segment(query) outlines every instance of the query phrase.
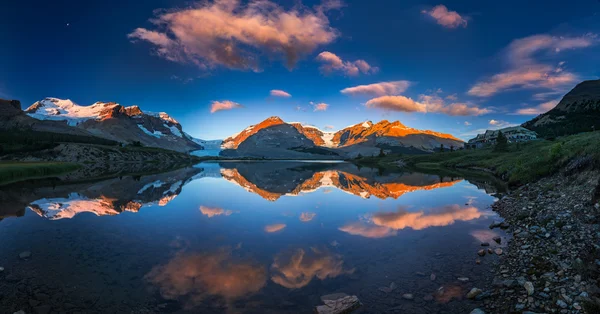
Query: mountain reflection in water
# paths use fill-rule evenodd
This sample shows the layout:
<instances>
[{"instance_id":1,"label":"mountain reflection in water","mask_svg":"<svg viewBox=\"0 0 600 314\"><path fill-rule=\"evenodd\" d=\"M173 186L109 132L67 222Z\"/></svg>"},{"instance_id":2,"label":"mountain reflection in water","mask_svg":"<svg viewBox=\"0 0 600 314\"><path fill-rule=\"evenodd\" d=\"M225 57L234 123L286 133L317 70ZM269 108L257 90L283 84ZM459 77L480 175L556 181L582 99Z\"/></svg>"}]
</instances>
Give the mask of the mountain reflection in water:
<instances>
[{"instance_id":1,"label":"mountain reflection in water","mask_svg":"<svg viewBox=\"0 0 600 314\"><path fill-rule=\"evenodd\" d=\"M474 263L481 242L489 242L492 248L497 245L491 238L504 235L486 228L496 216L489 209L494 188L489 182L442 175L358 167L350 163L254 162L242 163L201 163L194 167L141 176L125 176L94 182L32 182L4 187L0 191L0 238L8 239L0 257L5 273L16 274L34 288L51 294L52 309L59 310L64 303L73 304L75 311L90 313L147 312L215 313L228 312L253 313L308 313L321 304L320 295L341 292L357 295L365 306L356 313L386 313L391 308L399 308L408 313L471 312L475 301L461 301L462 294L485 277L495 256L485 256L480 266ZM0 291L9 291L0 301L0 312L31 311L28 295L7 281L0 281ZM22 251L32 251L32 258L24 262L17 257ZM398 297L405 293L415 294L415 300L408 301ZM457 275L471 278L469 283L457 282ZM120 293L105 291L116 284ZM428 279L431 272L436 274L436 281Z\"/></svg>"}]
</instances>

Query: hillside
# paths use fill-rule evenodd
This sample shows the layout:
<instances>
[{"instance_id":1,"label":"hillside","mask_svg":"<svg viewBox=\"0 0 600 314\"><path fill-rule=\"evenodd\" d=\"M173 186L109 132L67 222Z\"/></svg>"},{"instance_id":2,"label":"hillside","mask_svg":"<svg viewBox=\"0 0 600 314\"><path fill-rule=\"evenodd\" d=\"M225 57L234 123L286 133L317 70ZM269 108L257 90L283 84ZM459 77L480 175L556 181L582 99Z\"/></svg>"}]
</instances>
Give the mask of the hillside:
<instances>
[{"instance_id":1,"label":"hillside","mask_svg":"<svg viewBox=\"0 0 600 314\"><path fill-rule=\"evenodd\" d=\"M579 84L563 97L556 107L545 113L540 115L533 119L522 124L522 126L536 132L542 137L546 138L579 133L593 130L593 128L600 129L600 80L589 80Z\"/></svg>"}]
</instances>

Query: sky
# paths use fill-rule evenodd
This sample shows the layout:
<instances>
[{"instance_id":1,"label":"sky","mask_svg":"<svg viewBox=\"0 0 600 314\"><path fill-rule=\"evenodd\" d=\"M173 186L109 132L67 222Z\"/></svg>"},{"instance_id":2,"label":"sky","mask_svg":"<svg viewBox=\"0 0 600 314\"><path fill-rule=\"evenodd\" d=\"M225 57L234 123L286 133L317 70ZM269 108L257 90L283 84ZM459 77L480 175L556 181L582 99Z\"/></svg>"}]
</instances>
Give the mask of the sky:
<instances>
[{"instance_id":1,"label":"sky","mask_svg":"<svg viewBox=\"0 0 600 314\"><path fill-rule=\"evenodd\" d=\"M0 6L4 14L0 25L0 98L19 99L24 108L46 97L69 99L80 105L89 105L97 101L116 102L125 106L138 105L145 111L166 112L180 122L187 133L202 139L223 139L271 116L278 116L287 121L314 125L325 131L336 130L368 120L398 120L411 127L449 133L467 140L483 130L520 124L552 108L566 92L582 81L600 78L600 0L491 1L451 0L421 1L414 0L326 1L266 0L256 1L210 0L195 2L175 0L117 1L60 1L4 1Z\"/></svg>"}]
</instances>

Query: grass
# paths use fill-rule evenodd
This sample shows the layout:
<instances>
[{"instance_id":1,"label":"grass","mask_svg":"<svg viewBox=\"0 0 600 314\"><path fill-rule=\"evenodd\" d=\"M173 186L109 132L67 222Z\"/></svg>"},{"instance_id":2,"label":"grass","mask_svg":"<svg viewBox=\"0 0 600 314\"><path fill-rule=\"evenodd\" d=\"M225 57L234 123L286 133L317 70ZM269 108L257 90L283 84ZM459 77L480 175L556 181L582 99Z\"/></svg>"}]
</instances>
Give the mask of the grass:
<instances>
[{"instance_id":1,"label":"grass","mask_svg":"<svg viewBox=\"0 0 600 314\"><path fill-rule=\"evenodd\" d=\"M487 171L502 179L512 186L520 185L535 181L545 176L551 175L569 163L577 158L586 159L595 166L600 166L600 131L561 137L553 141L539 140L526 143L510 144L507 152L494 152L492 148L435 153L426 155L388 156L380 158L364 158L360 163L371 163L388 164L401 159L411 168L435 169L440 168L460 168L475 169Z\"/></svg>"},{"instance_id":2,"label":"grass","mask_svg":"<svg viewBox=\"0 0 600 314\"><path fill-rule=\"evenodd\" d=\"M67 173L77 169L81 166L74 163L50 162L0 162L0 185L2 185L14 182L30 179L34 179L54 176Z\"/></svg>"}]
</instances>

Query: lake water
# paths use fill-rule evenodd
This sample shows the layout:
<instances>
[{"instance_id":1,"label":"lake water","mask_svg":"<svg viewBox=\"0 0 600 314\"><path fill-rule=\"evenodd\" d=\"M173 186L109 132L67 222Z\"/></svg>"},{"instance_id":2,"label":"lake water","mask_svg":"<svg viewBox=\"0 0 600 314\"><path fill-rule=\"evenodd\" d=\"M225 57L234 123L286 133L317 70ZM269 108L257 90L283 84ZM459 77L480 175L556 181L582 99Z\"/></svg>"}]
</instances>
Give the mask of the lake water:
<instances>
[{"instance_id":1,"label":"lake water","mask_svg":"<svg viewBox=\"0 0 600 314\"><path fill-rule=\"evenodd\" d=\"M57 182L29 183L0 188L0 268L0 313L47 311L60 313L312 313L323 295L340 292L357 296L364 305L355 313L467 313L482 303L463 297L473 287L489 282L489 271L497 256L477 256L482 241L495 246L492 237L505 235L488 227L497 216L489 207L494 201L494 188L484 181L439 175L360 168L347 163L269 162L207 163L166 173L143 176L114 178L102 181L65 184Z\"/></svg>"}]
</instances>

